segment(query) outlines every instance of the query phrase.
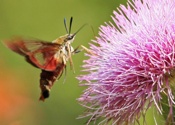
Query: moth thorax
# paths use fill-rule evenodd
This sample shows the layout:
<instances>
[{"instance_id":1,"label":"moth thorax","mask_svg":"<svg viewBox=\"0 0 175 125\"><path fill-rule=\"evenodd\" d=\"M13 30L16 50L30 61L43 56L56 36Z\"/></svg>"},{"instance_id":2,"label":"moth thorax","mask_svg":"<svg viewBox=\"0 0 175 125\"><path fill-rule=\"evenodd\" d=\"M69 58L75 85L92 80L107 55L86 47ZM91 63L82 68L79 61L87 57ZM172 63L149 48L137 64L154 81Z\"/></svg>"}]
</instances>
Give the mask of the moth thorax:
<instances>
[{"instance_id":1,"label":"moth thorax","mask_svg":"<svg viewBox=\"0 0 175 125\"><path fill-rule=\"evenodd\" d=\"M65 36L61 36L53 41L52 40L53 43L62 44L64 43L66 38L67 38L67 35L63 35Z\"/></svg>"}]
</instances>

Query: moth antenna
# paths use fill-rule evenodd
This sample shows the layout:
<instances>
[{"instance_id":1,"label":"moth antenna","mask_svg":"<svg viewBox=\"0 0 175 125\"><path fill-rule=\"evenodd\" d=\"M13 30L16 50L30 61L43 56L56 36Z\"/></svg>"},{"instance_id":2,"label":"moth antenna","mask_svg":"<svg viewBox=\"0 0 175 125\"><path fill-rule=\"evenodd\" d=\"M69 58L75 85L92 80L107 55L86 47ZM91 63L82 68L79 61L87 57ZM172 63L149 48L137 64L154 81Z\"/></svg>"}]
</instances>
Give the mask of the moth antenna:
<instances>
[{"instance_id":1,"label":"moth antenna","mask_svg":"<svg viewBox=\"0 0 175 125\"><path fill-rule=\"evenodd\" d=\"M68 35L68 31L66 23L66 18L64 18L64 25L67 33Z\"/></svg>"},{"instance_id":2,"label":"moth antenna","mask_svg":"<svg viewBox=\"0 0 175 125\"><path fill-rule=\"evenodd\" d=\"M70 20L69 30L68 34L72 33L71 32L71 29L72 25L73 17L71 17Z\"/></svg>"},{"instance_id":3,"label":"moth antenna","mask_svg":"<svg viewBox=\"0 0 175 125\"><path fill-rule=\"evenodd\" d=\"M83 25L72 35L74 36L83 28L87 25L90 26L90 27L92 31L94 36L95 36L95 32L93 26L87 23Z\"/></svg>"},{"instance_id":4,"label":"moth antenna","mask_svg":"<svg viewBox=\"0 0 175 125\"><path fill-rule=\"evenodd\" d=\"M74 36L84 27L88 24L85 24L81 26L73 35Z\"/></svg>"},{"instance_id":5,"label":"moth antenna","mask_svg":"<svg viewBox=\"0 0 175 125\"><path fill-rule=\"evenodd\" d=\"M90 26L94 36L95 38L95 33L94 29L92 25L88 25Z\"/></svg>"}]
</instances>

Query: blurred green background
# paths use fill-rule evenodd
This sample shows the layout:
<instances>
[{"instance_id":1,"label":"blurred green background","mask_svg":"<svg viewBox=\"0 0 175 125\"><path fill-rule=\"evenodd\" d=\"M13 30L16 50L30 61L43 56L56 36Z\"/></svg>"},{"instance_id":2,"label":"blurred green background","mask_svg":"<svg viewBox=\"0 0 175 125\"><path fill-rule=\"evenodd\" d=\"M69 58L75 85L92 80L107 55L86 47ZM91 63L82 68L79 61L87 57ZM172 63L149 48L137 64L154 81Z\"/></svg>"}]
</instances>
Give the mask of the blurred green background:
<instances>
[{"instance_id":1,"label":"blurred green background","mask_svg":"<svg viewBox=\"0 0 175 125\"><path fill-rule=\"evenodd\" d=\"M78 103L76 100L80 95L84 88L78 86L78 81L75 77L81 74L81 66L86 58L83 51L73 57L76 72L75 74L70 69L68 62L66 81L63 85L64 76L58 81L54 85L52 89L50 98L43 102L38 101L40 94L39 82L40 70L33 67L30 64L26 63L22 57L14 53L8 49L2 44L0 44L0 84L0 125L83 125L87 119L82 119L78 120L76 119L84 110ZM62 35L66 34L65 28L63 24L63 19L67 18L68 23L71 16L74 17L72 29L73 33L84 24L87 23L93 26L95 34L98 36L99 26L104 24L106 22L111 21L111 15L113 15L113 11L121 4L125 4L127 0L27 0L0 0L0 40L2 40L17 35L36 38L48 41L51 41ZM92 30L89 26L85 26L77 35L73 45L75 47L82 44L88 47L88 43L94 38L94 34Z\"/></svg>"}]
</instances>

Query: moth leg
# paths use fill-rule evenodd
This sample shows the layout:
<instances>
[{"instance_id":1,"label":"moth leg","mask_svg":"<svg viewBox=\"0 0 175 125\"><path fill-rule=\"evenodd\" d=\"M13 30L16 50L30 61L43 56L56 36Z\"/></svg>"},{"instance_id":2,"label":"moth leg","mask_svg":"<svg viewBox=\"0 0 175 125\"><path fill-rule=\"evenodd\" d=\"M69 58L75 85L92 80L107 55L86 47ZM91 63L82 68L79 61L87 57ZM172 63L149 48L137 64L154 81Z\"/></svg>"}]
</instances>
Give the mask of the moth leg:
<instances>
[{"instance_id":1,"label":"moth leg","mask_svg":"<svg viewBox=\"0 0 175 125\"><path fill-rule=\"evenodd\" d=\"M84 50L89 54L94 55L95 55L91 50L86 47L82 45L78 45L80 46L76 47L72 53L75 54L80 52ZM81 49L78 48L82 47L81 48Z\"/></svg>"},{"instance_id":2,"label":"moth leg","mask_svg":"<svg viewBox=\"0 0 175 125\"><path fill-rule=\"evenodd\" d=\"M76 47L72 53L72 54L76 54L84 50L79 48L82 46L80 45Z\"/></svg>"},{"instance_id":3,"label":"moth leg","mask_svg":"<svg viewBox=\"0 0 175 125\"><path fill-rule=\"evenodd\" d=\"M71 49L69 45L67 45L68 53L69 60L70 64L70 67L73 71L75 74L74 63L73 65L72 54Z\"/></svg>"},{"instance_id":4,"label":"moth leg","mask_svg":"<svg viewBox=\"0 0 175 125\"><path fill-rule=\"evenodd\" d=\"M65 66L65 70L64 68L65 72L65 74L63 83L65 83L67 74L66 64Z\"/></svg>"},{"instance_id":5,"label":"moth leg","mask_svg":"<svg viewBox=\"0 0 175 125\"><path fill-rule=\"evenodd\" d=\"M91 50L86 47L82 45L80 45L82 49L86 51L88 53L92 55L95 55Z\"/></svg>"},{"instance_id":6,"label":"moth leg","mask_svg":"<svg viewBox=\"0 0 175 125\"><path fill-rule=\"evenodd\" d=\"M62 62L64 66L63 65L65 72L65 74L63 83L65 83L66 79L67 69L66 71L66 66L67 60L66 55L65 55L62 53L60 54L62 58ZM57 79L57 80L60 79L61 75L62 77L63 71L64 70L60 71L61 72L58 78Z\"/></svg>"},{"instance_id":7,"label":"moth leg","mask_svg":"<svg viewBox=\"0 0 175 125\"><path fill-rule=\"evenodd\" d=\"M62 55L63 64L66 65L66 59L65 55Z\"/></svg>"}]
</instances>

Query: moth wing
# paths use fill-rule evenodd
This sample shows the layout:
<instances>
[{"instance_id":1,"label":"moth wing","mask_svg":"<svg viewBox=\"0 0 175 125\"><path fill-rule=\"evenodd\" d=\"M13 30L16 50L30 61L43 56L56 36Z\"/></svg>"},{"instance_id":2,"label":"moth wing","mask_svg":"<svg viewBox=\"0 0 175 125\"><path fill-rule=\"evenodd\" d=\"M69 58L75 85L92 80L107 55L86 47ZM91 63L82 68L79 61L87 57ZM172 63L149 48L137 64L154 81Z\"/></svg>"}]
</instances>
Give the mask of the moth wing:
<instances>
[{"instance_id":1,"label":"moth wing","mask_svg":"<svg viewBox=\"0 0 175 125\"><path fill-rule=\"evenodd\" d=\"M16 39L7 40L4 42L8 48L9 48L13 51L25 57L26 61L32 65L38 68L48 71L52 71L56 70L56 69L60 62L61 63L62 63L62 59L61 56L56 56L54 55L58 54L56 55L60 54L58 53L60 49L61 45L56 43L54 43L38 40L30 40L19 38L14 38Z\"/></svg>"}]
</instances>

